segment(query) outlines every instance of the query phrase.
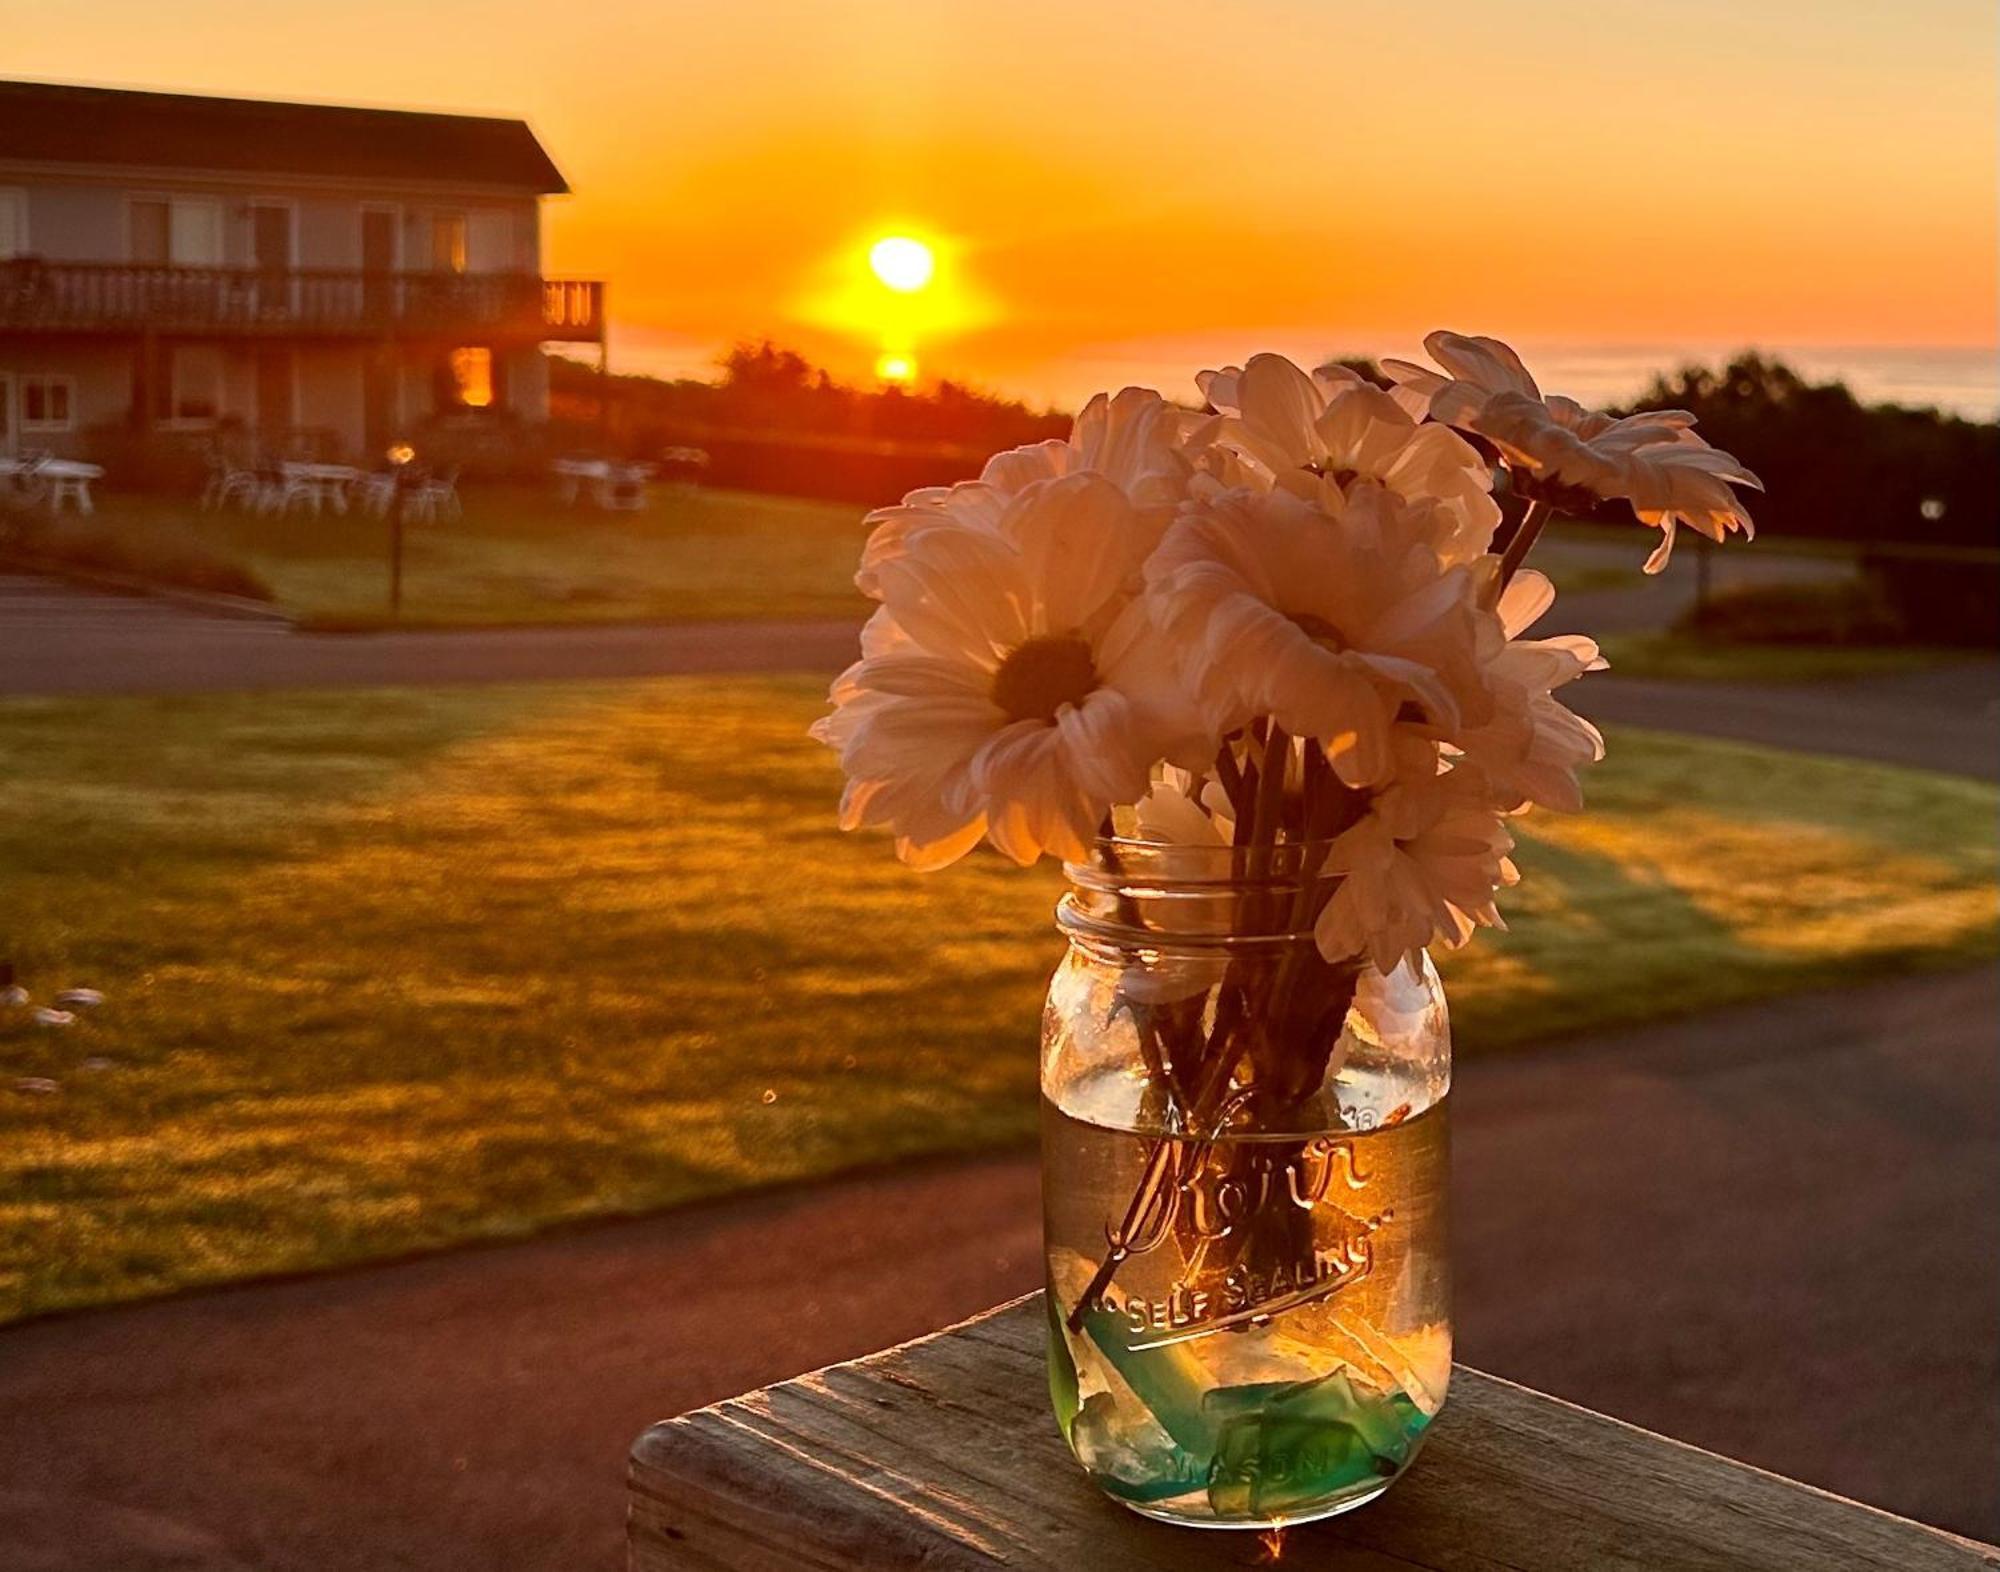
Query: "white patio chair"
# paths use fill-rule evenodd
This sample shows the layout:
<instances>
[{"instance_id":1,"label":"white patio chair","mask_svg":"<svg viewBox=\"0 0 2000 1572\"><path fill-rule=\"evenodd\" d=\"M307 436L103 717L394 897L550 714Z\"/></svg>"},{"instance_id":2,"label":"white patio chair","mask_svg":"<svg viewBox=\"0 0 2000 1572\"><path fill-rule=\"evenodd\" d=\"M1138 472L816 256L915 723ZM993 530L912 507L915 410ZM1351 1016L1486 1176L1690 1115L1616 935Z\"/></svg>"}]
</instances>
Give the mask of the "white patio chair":
<instances>
[{"instance_id":1,"label":"white patio chair","mask_svg":"<svg viewBox=\"0 0 2000 1572\"><path fill-rule=\"evenodd\" d=\"M101 479L105 472L101 466L70 461L53 461L44 467L50 482L49 508L52 514L60 513L66 501L80 514L87 516L94 513L94 505L90 492L90 485L94 480Z\"/></svg>"},{"instance_id":2,"label":"white patio chair","mask_svg":"<svg viewBox=\"0 0 2000 1572\"><path fill-rule=\"evenodd\" d=\"M248 508L256 506L259 500L261 482L255 470L236 466L222 453L210 455L208 474L200 504L203 511L219 511L233 504Z\"/></svg>"},{"instance_id":3,"label":"white patio chair","mask_svg":"<svg viewBox=\"0 0 2000 1572\"><path fill-rule=\"evenodd\" d=\"M435 522L442 518L456 521L463 518L463 510L456 486L459 469L455 466L438 475L427 476L415 485L406 501L406 508L414 505L418 515L426 522Z\"/></svg>"},{"instance_id":4,"label":"white patio chair","mask_svg":"<svg viewBox=\"0 0 2000 1572\"><path fill-rule=\"evenodd\" d=\"M316 516L321 510L318 488L309 482L300 466L290 463L261 466L259 473L258 511L264 514L286 515L296 506L310 509Z\"/></svg>"},{"instance_id":5,"label":"white patio chair","mask_svg":"<svg viewBox=\"0 0 2000 1572\"><path fill-rule=\"evenodd\" d=\"M37 508L48 500L50 485L45 469L46 457L33 454L24 454L13 460L0 460L0 502L14 512L25 513Z\"/></svg>"},{"instance_id":6,"label":"white patio chair","mask_svg":"<svg viewBox=\"0 0 2000 1572\"><path fill-rule=\"evenodd\" d=\"M586 485L590 488L593 500L609 468L603 461L585 458L569 457L556 459L552 466L558 501L561 505L573 507L582 499Z\"/></svg>"},{"instance_id":7,"label":"white patio chair","mask_svg":"<svg viewBox=\"0 0 2000 1572\"><path fill-rule=\"evenodd\" d=\"M354 482L353 491L355 503L369 515L380 518L386 516L393 502L396 486L396 477L391 473L376 471L361 476Z\"/></svg>"}]
</instances>

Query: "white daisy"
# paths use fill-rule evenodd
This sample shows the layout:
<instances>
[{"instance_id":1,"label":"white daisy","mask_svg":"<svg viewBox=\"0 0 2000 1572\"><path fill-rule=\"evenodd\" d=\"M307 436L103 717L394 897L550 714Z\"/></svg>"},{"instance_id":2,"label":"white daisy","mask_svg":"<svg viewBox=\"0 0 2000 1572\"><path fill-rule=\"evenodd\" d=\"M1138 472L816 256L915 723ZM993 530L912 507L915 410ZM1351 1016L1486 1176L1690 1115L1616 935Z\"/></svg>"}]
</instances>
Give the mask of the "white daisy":
<instances>
[{"instance_id":1,"label":"white daisy","mask_svg":"<svg viewBox=\"0 0 2000 1572\"><path fill-rule=\"evenodd\" d=\"M1487 551L1501 512L1490 495L1493 475L1474 448L1447 427L1413 417L1396 399L1342 366L1324 366L1310 376L1281 355L1259 354L1242 367L1200 373L1196 383L1221 418L1200 431L1200 440L1234 453L1261 482L1311 496L1336 509L1356 480L1371 481L1410 502L1439 505L1452 521L1437 544L1447 562L1467 561Z\"/></svg>"},{"instance_id":2,"label":"white daisy","mask_svg":"<svg viewBox=\"0 0 2000 1572\"><path fill-rule=\"evenodd\" d=\"M875 596L877 563L901 550L906 539L940 527L996 528L1011 499L1034 483L1085 472L1101 474L1124 492L1155 536L1165 528L1185 491L1190 467L1181 439L1196 417L1169 404L1155 391L1128 387L1114 396L1094 395L1074 421L1070 438L1042 442L1002 452L989 459L976 480L912 491L898 505L873 511L863 521L871 530L855 580L864 593Z\"/></svg>"},{"instance_id":3,"label":"white daisy","mask_svg":"<svg viewBox=\"0 0 2000 1572\"><path fill-rule=\"evenodd\" d=\"M1402 361L1386 360L1382 367L1408 399L1421 400L1432 419L1478 435L1495 446L1513 473L1518 490L1556 505L1582 507L1600 499L1626 499L1642 522L1661 528L1663 539L1645 564L1647 572L1659 572L1669 561L1676 523L1685 524L1720 542L1736 529L1751 536L1753 525L1731 485L1763 489L1757 478L1733 456L1714 448L1693 432L1694 417L1682 411L1648 412L1622 418L1591 410L1561 395L1545 397L1514 351L1499 340L1439 331L1427 336L1425 346L1445 373Z\"/></svg>"},{"instance_id":4,"label":"white daisy","mask_svg":"<svg viewBox=\"0 0 2000 1572\"><path fill-rule=\"evenodd\" d=\"M1486 575L1466 565L1441 565L1422 526L1422 513L1373 483L1356 483L1338 515L1288 492L1238 489L1188 501L1146 567L1147 593L1159 631L1178 654L1211 734L1226 735L1256 717L1268 717L1288 733L1321 741L1340 779L1351 786L1380 785L1394 769L1389 746L1397 715L1412 711L1447 732L1485 721L1490 704L1479 666L1501 644L1500 624L1477 604Z\"/></svg>"},{"instance_id":5,"label":"white daisy","mask_svg":"<svg viewBox=\"0 0 2000 1572\"><path fill-rule=\"evenodd\" d=\"M1123 489L1098 473L1084 472L1028 483L988 525L933 525L904 533L874 564L873 583L881 605L864 633L862 657L832 687L833 711L812 732L839 751L848 780L841 811L843 829L879 824L894 831L899 855L919 868L943 867L985 838L1022 865L1045 853L1082 859L1110 806L1137 801L1157 759L1214 744L1187 736L1192 716L1179 700L1172 669L1133 593L1153 532Z\"/></svg>"},{"instance_id":6,"label":"white daisy","mask_svg":"<svg viewBox=\"0 0 2000 1572\"><path fill-rule=\"evenodd\" d=\"M1496 608L1509 642L1485 667L1494 702L1491 719L1452 738L1457 750L1477 765L1495 792L1497 808L1512 812L1532 804L1573 812L1583 805L1576 772L1584 765L1604 758L1603 738L1596 728L1555 699L1553 691L1587 672L1606 668L1595 642L1576 634L1534 641L1520 636L1552 606L1556 592L1547 578L1534 570L1522 570L1507 584Z\"/></svg>"},{"instance_id":7,"label":"white daisy","mask_svg":"<svg viewBox=\"0 0 2000 1572\"><path fill-rule=\"evenodd\" d=\"M1469 764L1426 778L1409 776L1375 797L1362 819L1334 840L1325 869L1341 876L1315 927L1320 952L1330 960L1362 957L1385 975L1406 960L1420 965L1419 952L1434 941L1453 948L1469 938L1477 926L1505 927L1493 902L1496 892L1519 878L1507 854L1514 844L1494 803L1492 786Z\"/></svg>"}]
</instances>

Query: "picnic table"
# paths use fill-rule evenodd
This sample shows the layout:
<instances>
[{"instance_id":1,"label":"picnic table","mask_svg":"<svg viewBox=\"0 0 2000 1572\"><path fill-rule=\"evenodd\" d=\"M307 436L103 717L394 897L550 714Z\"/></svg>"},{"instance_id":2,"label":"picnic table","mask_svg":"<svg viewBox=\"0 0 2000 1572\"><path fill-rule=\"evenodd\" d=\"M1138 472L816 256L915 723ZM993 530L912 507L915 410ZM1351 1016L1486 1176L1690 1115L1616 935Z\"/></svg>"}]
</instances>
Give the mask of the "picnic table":
<instances>
[{"instance_id":1,"label":"picnic table","mask_svg":"<svg viewBox=\"0 0 2000 1572\"><path fill-rule=\"evenodd\" d=\"M83 515L95 513L90 484L104 475L103 467L80 461L50 458L28 460L0 459L0 482L11 488L25 485L32 488L29 500L38 503L45 499L52 514L60 511L66 502Z\"/></svg>"},{"instance_id":2,"label":"picnic table","mask_svg":"<svg viewBox=\"0 0 2000 1572\"><path fill-rule=\"evenodd\" d=\"M623 463L599 459L564 458L556 460L551 467L556 480L559 500L564 506L573 506L586 492L594 505L606 511L640 511L646 506L645 482L653 475L653 466L641 463Z\"/></svg>"},{"instance_id":3,"label":"picnic table","mask_svg":"<svg viewBox=\"0 0 2000 1572\"><path fill-rule=\"evenodd\" d=\"M349 489L361 479L361 472L353 466L333 463L285 461L279 466L283 482L278 504L279 511L288 511L293 502L302 502L316 514L329 509L338 515L348 512Z\"/></svg>"},{"instance_id":4,"label":"picnic table","mask_svg":"<svg viewBox=\"0 0 2000 1572\"><path fill-rule=\"evenodd\" d=\"M1286 1533L1275 1548L1260 1534L1203 1532L1145 1521L1101 1496L1069 1457L1047 1406L1042 1296L1033 1295L942 1333L652 1426L633 1445L628 1476L628 1566L636 1571L810 1567L822 1572L1009 1568L1097 1572L1287 1565L1409 1572L1413 1569L1742 1569L1925 1572L2000 1567L2000 1551L1685 1445L1463 1366L1454 1367L1449 1399L1408 1476L1370 1506Z\"/></svg>"}]
</instances>

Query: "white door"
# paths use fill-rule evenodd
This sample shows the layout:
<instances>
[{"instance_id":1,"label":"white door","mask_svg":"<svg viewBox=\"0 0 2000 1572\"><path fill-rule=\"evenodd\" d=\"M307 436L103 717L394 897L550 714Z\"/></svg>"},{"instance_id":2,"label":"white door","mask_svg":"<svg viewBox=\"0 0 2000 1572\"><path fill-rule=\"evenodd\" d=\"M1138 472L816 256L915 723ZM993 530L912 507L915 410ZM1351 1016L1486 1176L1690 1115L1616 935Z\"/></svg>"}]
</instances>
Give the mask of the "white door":
<instances>
[{"instance_id":1,"label":"white door","mask_svg":"<svg viewBox=\"0 0 2000 1572\"><path fill-rule=\"evenodd\" d=\"M175 199L170 206L169 254L173 265L187 267L218 267L222 265L224 252L221 204L213 201Z\"/></svg>"}]
</instances>

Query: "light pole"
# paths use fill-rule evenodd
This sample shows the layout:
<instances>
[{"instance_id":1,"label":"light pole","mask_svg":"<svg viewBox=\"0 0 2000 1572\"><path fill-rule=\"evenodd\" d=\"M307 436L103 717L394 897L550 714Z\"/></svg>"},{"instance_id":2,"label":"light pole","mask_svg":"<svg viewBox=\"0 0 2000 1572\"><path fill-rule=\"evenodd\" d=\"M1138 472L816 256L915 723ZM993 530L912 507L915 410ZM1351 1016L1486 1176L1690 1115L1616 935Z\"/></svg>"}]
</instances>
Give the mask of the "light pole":
<instances>
[{"instance_id":1,"label":"light pole","mask_svg":"<svg viewBox=\"0 0 2000 1572\"><path fill-rule=\"evenodd\" d=\"M414 448L405 442L397 442L388 449L385 456L391 467L392 485L388 512L390 566L390 606L392 617L399 620L402 600L402 569L405 498L409 465L415 456Z\"/></svg>"}]
</instances>

